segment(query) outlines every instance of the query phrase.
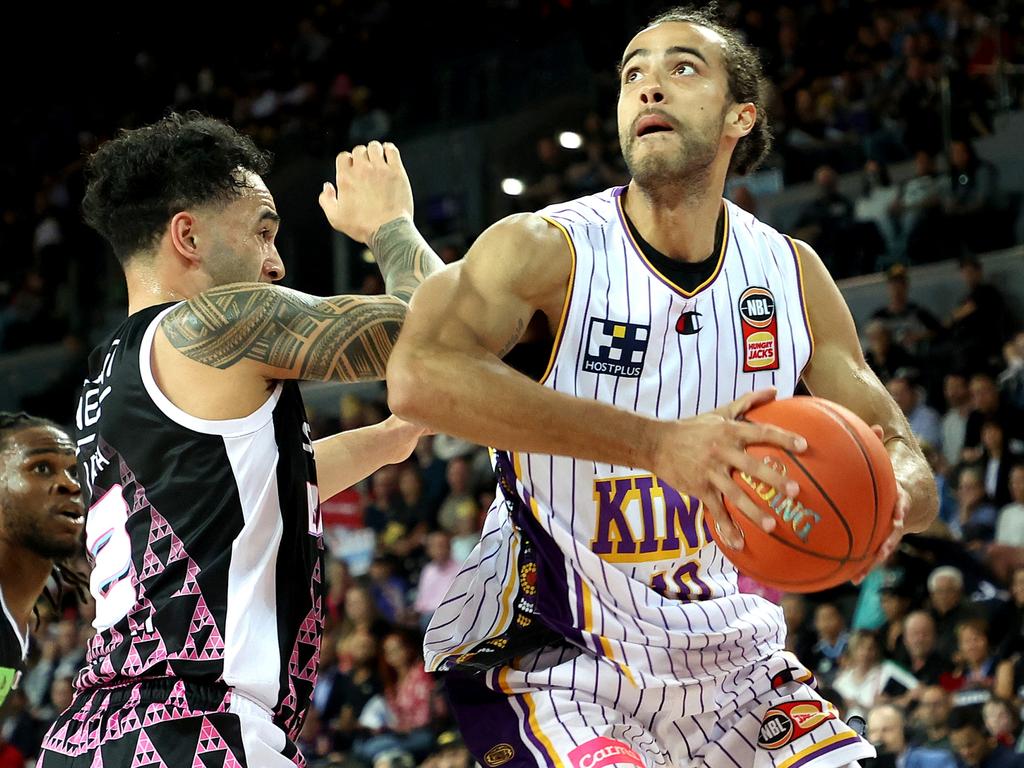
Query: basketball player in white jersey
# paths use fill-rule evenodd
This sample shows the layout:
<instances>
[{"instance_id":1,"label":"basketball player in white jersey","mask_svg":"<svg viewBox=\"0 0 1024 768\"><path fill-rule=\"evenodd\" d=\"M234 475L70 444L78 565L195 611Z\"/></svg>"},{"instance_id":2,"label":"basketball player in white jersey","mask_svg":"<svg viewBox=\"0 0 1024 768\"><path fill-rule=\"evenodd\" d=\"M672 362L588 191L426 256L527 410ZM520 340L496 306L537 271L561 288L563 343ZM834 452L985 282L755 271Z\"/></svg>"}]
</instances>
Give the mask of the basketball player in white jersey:
<instances>
[{"instance_id":1,"label":"basketball player in white jersey","mask_svg":"<svg viewBox=\"0 0 1024 768\"><path fill-rule=\"evenodd\" d=\"M864 362L848 308L817 255L721 198L727 173L753 168L768 149L764 82L755 52L702 13L679 10L662 15L631 40L622 59L618 118L622 148L633 178L628 186L504 220L484 232L463 261L428 279L417 294L389 366L390 402L396 414L493 447L501 492L485 523L481 540L431 622L425 645L428 669L448 671L448 687L466 742L485 766L706 766L710 768L793 768L853 765L875 753L816 692L811 674L783 649L784 625L781 609L757 596L739 594L728 552L744 543L723 507L723 495L768 529L785 523L757 512L729 477L732 469L745 471L792 495L794 488L743 452L751 442L770 442L799 451L799 437L738 421L745 409L773 395L790 396L801 378L811 392L843 404L881 430L901 487L896 529L878 556L892 552L902 529L922 530L937 512L932 476L899 410ZM501 361L537 312L553 336L550 358L533 381Z\"/></svg>"},{"instance_id":2,"label":"basketball player in white jersey","mask_svg":"<svg viewBox=\"0 0 1024 768\"><path fill-rule=\"evenodd\" d=\"M89 583L96 602L95 629L72 703L43 739L42 768L214 765L260 767L305 765L295 742L308 710L319 664L325 588L319 494L328 498L382 466L408 457L421 430L397 420L312 441L297 380L380 380L414 288L442 263L423 243L391 250L379 261L389 295L314 297L276 285L286 271L274 242L281 220L263 178L270 160L246 137L211 117L172 115L154 124L121 133L90 158L84 208L87 222L108 239L125 272L129 315L91 356L76 415L75 446L87 513L85 539L93 567ZM396 148L375 142L337 156L335 186L325 183L319 201L332 226L378 249L403 228L411 230L412 194ZM354 183L376 182L356 195Z\"/></svg>"}]
</instances>

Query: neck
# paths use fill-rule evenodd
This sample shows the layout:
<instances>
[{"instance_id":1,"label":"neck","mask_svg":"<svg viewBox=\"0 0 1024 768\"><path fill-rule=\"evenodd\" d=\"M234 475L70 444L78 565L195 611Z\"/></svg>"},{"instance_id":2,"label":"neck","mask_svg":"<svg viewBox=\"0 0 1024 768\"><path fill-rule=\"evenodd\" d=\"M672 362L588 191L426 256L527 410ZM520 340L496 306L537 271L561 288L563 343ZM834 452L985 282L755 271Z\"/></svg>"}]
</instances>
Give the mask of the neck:
<instances>
[{"instance_id":1,"label":"neck","mask_svg":"<svg viewBox=\"0 0 1024 768\"><path fill-rule=\"evenodd\" d=\"M156 256L147 256L141 255L132 260L125 268L125 275L128 293L128 314L130 315L152 306L165 303L185 300L191 295L172 282L157 266Z\"/></svg>"},{"instance_id":2,"label":"neck","mask_svg":"<svg viewBox=\"0 0 1024 768\"><path fill-rule=\"evenodd\" d=\"M642 237L658 251L675 260L692 263L701 262L714 255L716 225L723 206L721 191L724 187L724 176L720 179L707 178L652 190L640 187L635 180L631 181L623 201L625 211Z\"/></svg>"},{"instance_id":3,"label":"neck","mask_svg":"<svg viewBox=\"0 0 1024 768\"><path fill-rule=\"evenodd\" d=\"M53 569L53 561L22 548L0 541L0 590L3 594L3 599L19 627L19 632L28 625L34 607Z\"/></svg>"}]
</instances>

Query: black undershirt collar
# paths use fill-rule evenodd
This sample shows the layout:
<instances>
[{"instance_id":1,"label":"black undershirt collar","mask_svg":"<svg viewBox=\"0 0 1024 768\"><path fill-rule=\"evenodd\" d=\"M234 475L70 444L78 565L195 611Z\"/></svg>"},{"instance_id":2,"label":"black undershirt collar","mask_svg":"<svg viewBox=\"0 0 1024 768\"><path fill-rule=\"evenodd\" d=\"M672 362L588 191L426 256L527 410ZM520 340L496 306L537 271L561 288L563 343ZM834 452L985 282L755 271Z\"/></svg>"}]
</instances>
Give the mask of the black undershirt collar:
<instances>
[{"instance_id":1,"label":"black undershirt collar","mask_svg":"<svg viewBox=\"0 0 1024 768\"><path fill-rule=\"evenodd\" d=\"M724 237L724 206L717 220L713 250L704 260L697 262L686 262L670 258L656 249L641 236L626 212L624 204L622 208L623 217L633 238L647 259L656 270L686 292L690 293L711 277L717 267Z\"/></svg>"}]
</instances>

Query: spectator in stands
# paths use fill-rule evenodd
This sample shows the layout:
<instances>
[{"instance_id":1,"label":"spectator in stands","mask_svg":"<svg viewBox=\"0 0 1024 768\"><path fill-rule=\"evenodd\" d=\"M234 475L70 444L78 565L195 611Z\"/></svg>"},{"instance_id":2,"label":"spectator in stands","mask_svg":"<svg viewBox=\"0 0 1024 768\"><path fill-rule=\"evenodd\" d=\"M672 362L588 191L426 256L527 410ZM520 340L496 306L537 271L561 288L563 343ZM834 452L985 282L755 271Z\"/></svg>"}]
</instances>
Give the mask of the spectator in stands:
<instances>
[{"instance_id":1,"label":"spectator in stands","mask_svg":"<svg viewBox=\"0 0 1024 768\"><path fill-rule=\"evenodd\" d=\"M859 223L875 226L884 246L886 261L896 261L902 258L901 248L903 240L898 236L897 221L893 214L894 205L899 196L899 188L892 183L888 168L885 164L873 159L866 161L863 173L862 191L854 203L854 219ZM899 335L895 334L899 343Z\"/></svg>"},{"instance_id":2,"label":"spectator in stands","mask_svg":"<svg viewBox=\"0 0 1024 768\"><path fill-rule=\"evenodd\" d=\"M890 704L881 704L872 708L867 717L867 737L875 746L881 759L889 755L900 768L956 768L956 763L951 753L947 750L913 746L907 742L907 729L903 712L897 707Z\"/></svg>"},{"instance_id":3,"label":"spectator in stands","mask_svg":"<svg viewBox=\"0 0 1024 768\"><path fill-rule=\"evenodd\" d=\"M932 525L933 530L942 529L947 532L956 519L958 512L958 505L953 486L950 481L950 472L951 468L944 455L929 444L921 444L922 451L932 470L939 499L939 515Z\"/></svg>"},{"instance_id":4,"label":"spectator in stands","mask_svg":"<svg viewBox=\"0 0 1024 768\"><path fill-rule=\"evenodd\" d=\"M904 622L902 641L893 656L894 660L912 674L922 684L928 686L937 685L942 675L951 671L948 658L937 652L937 635L935 619L927 611L919 610L909 613Z\"/></svg>"},{"instance_id":5,"label":"spectator in stands","mask_svg":"<svg viewBox=\"0 0 1024 768\"><path fill-rule=\"evenodd\" d=\"M466 456L456 456L449 460L446 474L449 490L449 494L442 503L438 515L438 523L441 528L453 535L457 532L459 519L468 518L475 521L478 514L477 503L472 491L470 465Z\"/></svg>"},{"instance_id":6,"label":"spectator in stands","mask_svg":"<svg viewBox=\"0 0 1024 768\"><path fill-rule=\"evenodd\" d=\"M398 468L397 496L392 498L391 510L388 523L378 540L386 553L394 556L400 561L422 551L431 515L423 496L423 486L419 468L416 464L410 462L402 465Z\"/></svg>"},{"instance_id":7,"label":"spectator in stands","mask_svg":"<svg viewBox=\"0 0 1024 768\"><path fill-rule=\"evenodd\" d=\"M397 749L410 753L418 760L422 760L429 752L434 742L433 726L445 709L441 699L436 695L434 681L424 669L418 641L405 632L393 632L385 638L382 649L384 661L383 669L385 700L393 722L386 731L355 743L354 754L361 759L372 762L377 756L388 750Z\"/></svg>"},{"instance_id":8,"label":"spectator in stands","mask_svg":"<svg viewBox=\"0 0 1024 768\"><path fill-rule=\"evenodd\" d=\"M959 508L956 523L952 527L961 539L969 544L975 542L982 543L991 541L993 537L997 518L997 510L985 493L983 470L975 464L961 467L958 477L957 499Z\"/></svg>"},{"instance_id":9,"label":"spectator in stands","mask_svg":"<svg viewBox=\"0 0 1024 768\"><path fill-rule=\"evenodd\" d=\"M6 721L0 721L3 727L0 731L0 768L4 767L3 758L6 753L11 760L14 751L22 761L10 763L15 768L24 768L26 759L37 757L43 733L53 719L52 712L49 720L42 720L33 715L26 695L21 690L15 689L9 693L4 709ZM8 753L3 752L5 743L11 748Z\"/></svg>"},{"instance_id":10,"label":"spectator in stands","mask_svg":"<svg viewBox=\"0 0 1024 768\"><path fill-rule=\"evenodd\" d=\"M796 654L800 660L810 660L812 656L812 650L815 640L807 628L808 607L807 600L802 595L786 593L781 597L781 604L787 629L786 636L786 649Z\"/></svg>"},{"instance_id":11,"label":"spectator in stands","mask_svg":"<svg viewBox=\"0 0 1024 768\"><path fill-rule=\"evenodd\" d=\"M909 299L909 277L906 267L898 263L887 270L887 282L889 299L887 305L875 311L871 318L882 321L889 330L893 341L901 346L914 357L918 357L927 352L927 344L942 327L941 322L927 310Z\"/></svg>"},{"instance_id":12,"label":"spectator in stands","mask_svg":"<svg viewBox=\"0 0 1024 768\"><path fill-rule=\"evenodd\" d=\"M380 641L390 629L388 622L380 617L374 602L373 596L369 587L361 583L355 583L347 591L345 598L345 615L342 624L342 638L351 637L358 629L367 632Z\"/></svg>"},{"instance_id":13,"label":"spectator in stands","mask_svg":"<svg viewBox=\"0 0 1024 768\"><path fill-rule=\"evenodd\" d=\"M901 691L917 687L917 682L911 674L901 669L890 661L883 659L881 641L876 633L864 630L858 630L851 634L841 670L835 677L832 687L842 695L847 704L848 714L864 717L880 698L893 677L898 681Z\"/></svg>"},{"instance_id":14,"label":"spectator in stands","mask_svg":"<svg viewBox=\"0 0 1024 768\"><path fill-rule=\"evenodd\" d=\"M928 588L931 614L938 629L936 648L937 652L946 658L951 658L957 649L956 626L962 621L973 616L969 606L963 596L963 576L960 570L951 566L940 566L932 571L928 578Z\"/></svg>"},{"instance_id":15,"label":"spectator in stands","mask_svg":"<svg viewBox=\"0 0 1024 768\"><path fill-rule=\"evenodd\" d=\"M982 453L977 465L983 470L985 492L988 498L999 508L1010 502L1009 477L1012 467L1021 460L1021 456L1010 449L1010 442L1001 422L996 419L987 419L982 426L981 441Z\"/></svg>"},{"instance_id":16,"label":"spectator in stands","mask_svg":"<svg viewBox=\"0 0 1024 768\"><path fill-rule=\"evenodd\" d=\"M405 624L409 618L409 603L407 597L409 590L409 585L405 578L396 572L395 563L391 557L384 555L374 557L369 570L369 582L370 592L378 612L390 624Z\"/></svg>"},{"instance_id":17,"label":"spectator in stands","mask_svg":"<svg viewBox=\"0 0 1024 768\"><path fill-rule=\"evenodd\" d=\"M997 657L1003 660L1011 660L1015 655L1024 654L1024 567L1017 567L1012 572L1009 579L1010 600L1005 611L1000 616L1001 640L998 646ZM1015 689L1009 688L998 694L1010 698L1016 698Z\"/></svg>"},{"instance_id":18,"label":"spectator in stands","mask_svg":"<svg viewBox=\"0 0 1024 768\"><path fill-rule=\"evenodd\" d=\"M436 513L447 493L446 462L434 453L434 435L426 435L418 441L415 456L420 468L423 485L423 496L426 507L432 513L427 519L433 524L436 520Z\"/></svg>"},{"instance_id":19,"label":"spectator in stands","mask_svg":"<svg viewBox=\"0 0 1024 768\"><path fill-rule=\"evenodd\" d=\"M910 368L915 365L915 359L900 346L894 344L889 330L883 320L871 320L867 325L865 333L867 344L865 351L865 359L869 366L883 383L888 382L898 370Z\"/></svg>"},{"instance_id":20,"label":"spectator in stands","mask_svg":"<svg viewBox=\"0 0 1024 768\"><path fill-rule=\"evenodd\" d=\"M997 380L997 384L1005 401L1013 408L1019 411L1024 409L1024 332L1020 332L1004 345L1003 354L1006 367Z\"/></svg>"},{"instance_id":21,"label":"spectator in stands","mask_svg":"<svg viewBox=\"0 0 1024 768\"><path fill-rule=\"evenodd\" d=\"M885 619L878 631L884 657L890 658L902 645L902 638L908 614L915 591L901 576L885 581L879 589L881 609Z\"/></svg>"},{"instance_id":22,"label":"spectator in stands","mask_svg":"<svg viewBox=\"0 0 1024 768\"><path fill-rule=\"evenodd\" d=\"M943 385L943 392L947 409L942 419L942 452L950 468L960 463L965 440L968 418L972 405L971 396L967 376L960 372L952 372L945 375Z\"/></svg>"},{"instance_id":23,"label":"spectator in stands","mask_svg":"<svg viewBox=\"0 0 1024 768\"><path fill-rule=\"evenodd\" d=\"M1001 745L987 732L981 714L974 708L961 708L953 711L950 717L950 741L954 751L965 768L1021 768L1024 764L1024 755L1018 755Z\"/></svg>"},{"instance_id":24,"label":"spectator in stands","mask_svg":"<svg viewBox=\"0 0 1024 768\"><path fill-rule=\"evenodd\" d=\"M353 581L348 565L345 561L327 557L326 571L327 575L327 591L326 600L327 614L330 620L339 623L343 618L346 594Z\"/></svg>"},{"instance_id":25,"label":"spectator in stands","mask_svg":"<svg viewBox=\"0 0 1024 768\"><path fill-rule=\"evenodd\" d=\"M995 538L996 543L1019 547L1024 547L1024 464L1017 463L1010 469L1008 481L1010 500L1000 511L997 520Z\"/></svg>"},{"instance_id":26,"label":"spectator in stands","mask_svg":"<svg viewBox=\"0 0 1024 768\"><path fill-rule=\"evenodd\" d=\"M981 253L1003 247L1008 244L1000 236L1009 229L1002 226L998 219L998 172L993 164L979 157L971 143L962 139L951 141L949 149L949 186L945 206L952 230L960 236L968 249L975 253Z\"/></svg>"},{"instance_id":27,"label":"spectator in stands","mask_svg":"<svg viewBox=\"0 0 1024 768\"><path fill-rule=\"evenodd\" d=\"M972 409L968 416L966 427L964 444L966 451L963 457L969 461L978 461L982 455L981 437L982 427L986 421L993 420L1000 423L1011 441L1022 439L1022 422L1021 413L1004 401L992 375L986 372L980 372L971 376L970 389Z\"/></svg>"},{"instance_id":28,"label":"spectator in stands","mask_svg":"<svg viewBox=\"0 0 1024 768\"><path fill-rule=\"evenodd\" d=\"M424 632L431 617L444 597L462 566L452 558L450 534L442 530L428 534L426 546L427 554L430 559L421 572L414 608L419 615L420 627Z\"/></svg>"},{"instance_id":29,"label":"spectator in stands","mask_svg":"<svg viewBox=\"0 0 1024 768\"><path fill-rule=\"evenodd\" d=\"M949 726L949 716L952 709L951 695L938 685L918 689L917 704L913 712L912 728L915 742L926 748L944 750L951 750Z\"/></svg>"},{"instance_id":30,"label":"spectator in stands","mask_svg":"<svg viewBox=\"0 0 1024 768\"><path fill-rule=\"evenodd\" d=\"M952 343L962 356L959 364L964 367L977 370L1000 364L1002 355L1002 346L1007 339L1011 328L1003 296L996 287L984 282L981 263L976 256L968 255L960 259L960 273L967 290L960 302L954 309L948 322Z\"/></svg>"},{"instance_id":31,"label":"spectator in stands","mask_svg":"<svg viewBox=\"0 0 1024 768\"><path fill-rule=\"evenodd\" d=\"M958 647L954 669L940 678L940 685L954 694L954 704L970 702L975 700L971 693L979 690L992 691L995 682L996 660L991 650L988 635L988 624L981 618L972 618L959 623L956 629Z\"/></svg>"},{"instance_id":32,"label":"spectator in stands","mask_svg":"<svg viewBox=\"0 0 1024 768\"><path fill-rule=\"evenodd\" d=\"M479 517L462 516L458 518L455 531L451 538L452 559L461 566L465 562L480 539L480 522ZM488 501L487 495L493 502L493 489L483 493L478 497L481 501L480 509L489 509L489 504L485 507L482 501Z\"/></svg>"},{"instance_id":33,"label":"spectator in stands","mask_svg":"<svg viewBox=\"0 0 1024 768\"><path fill-rule=\"evenodd\" d=\"M401 498L398 488L398 477L399 471L397 465L386 465L377 470L370 478L371 495L372 501L364 512L364 524L380 536L386 530L391 519L396 515L401 504Z\"/></svg>"},{"instance_id":34,"label":"spectator in stands","mask_svg":"<svg viewBox=\"0 0 1024 768\"><path fill-rule=\"evenodd\" d=\"M997 697L993 697L983 705L982 711L984 723L989 734L994 737L997 743L1011 749L1015 747L1020 731L1020 718L1016 709L1009 700Z\"/></svg>"},{"instance_id":35,"label":"spectator in stands","mask_svg":"<svg viewBox=\"0 0 1024 768\"><path fill-rule=\"evenodd\" d=\"M366 704L383 690L378 670L379 664L377 649L379 641L366 630L356 630L351 636L339 642L339 647L344 642L344 647L351 659L351 668L346 672L339 672L331 688L322 715L324 720L330 724L336 736L335 748L344 751L349 750L357 737L367 735L359 725L358 718Z\"/></svg>"},{"instance_id":36,"label":"spectator in stands","mask_svg":"<svg viewBox=\"0 0 1024 768\"><path fill-rule=\"evenodd\" d=\"M938 175L932 155L925 151L918 151L915 156L916 175L903 184L899 197L894 206L894 212L899 218L900 230L905 242L903 250L911 264L927 263L945 258L946 250L943 240L942 205L944 191L942 178Z\"/></svg>"},{"instance_id":37,"label":"spectator in stands","mask_svg":"<svg viewBox=\"0 0 1024 768\"><path fill-rule=\"evenodd\" d=\"M839 278L859 273L859 264L852 263L856 253L854 232L853 203L838 190L838 175L831 166L820 166L815 173L815 183L818 188L818 197L804 208L795 225L796 236L808 241L816 250L833 276Z\"/></svg>"},{"instance_id":38,"label":"spectator in stands","mask_svg":"<svg viewBox=\"0 0 1024 768\"><path fill-rule=\"evenodd\" d=\"M808 658L809 665L818 677L830 683L837 673L840 660L846 649L849 636L846 630L845 619L835 603L821 603L814 611L814 627L817 637Z\"/></svg>"},{"instance_id":39,"label":"spectator in stands","mask_svg":"<svg viewBox=\"0 0 1024 768\"><path fill-rule=\"evenodd\" d=\"M918 385L916 372L906 368L898 369L887 384L888 390L907 418L913 432L919 441L928 443L937 448L941 448L941 424L939 414L924 402L923 392Z\"/></svg>"}]
</instances>

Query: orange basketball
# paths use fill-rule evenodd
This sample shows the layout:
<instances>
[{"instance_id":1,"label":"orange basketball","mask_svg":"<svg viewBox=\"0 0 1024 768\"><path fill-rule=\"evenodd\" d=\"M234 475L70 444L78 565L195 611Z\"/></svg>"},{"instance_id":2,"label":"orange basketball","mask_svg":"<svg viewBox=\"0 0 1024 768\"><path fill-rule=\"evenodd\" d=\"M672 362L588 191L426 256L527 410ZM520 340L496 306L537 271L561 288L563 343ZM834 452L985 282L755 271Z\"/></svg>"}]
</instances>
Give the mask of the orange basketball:
<instances>
[{"instance_id":1,"label":"orange basketball","mask_svg":"<svg viewBox=\"0 0 1024 768\"><path fill-rule=\"evenodd\" d=\"M891 532L898 487L885 446L862 419L840 405L817 397L793 397L754 408L744 416L749 421L773 424L806 437L809 446L803 454L794 454L779 448L756 445L747 447L748 454L774 463L799 484L799 495L793 500L751 477L734 470L733 478L761 508L777 517L776 527L769 534L726 501L727 508L745 535L745 547L739 552L722 548L740 571L766 585L790 592L811 592L826 589L848 581L865 568Z\"/></svg>"}]
</instances>

